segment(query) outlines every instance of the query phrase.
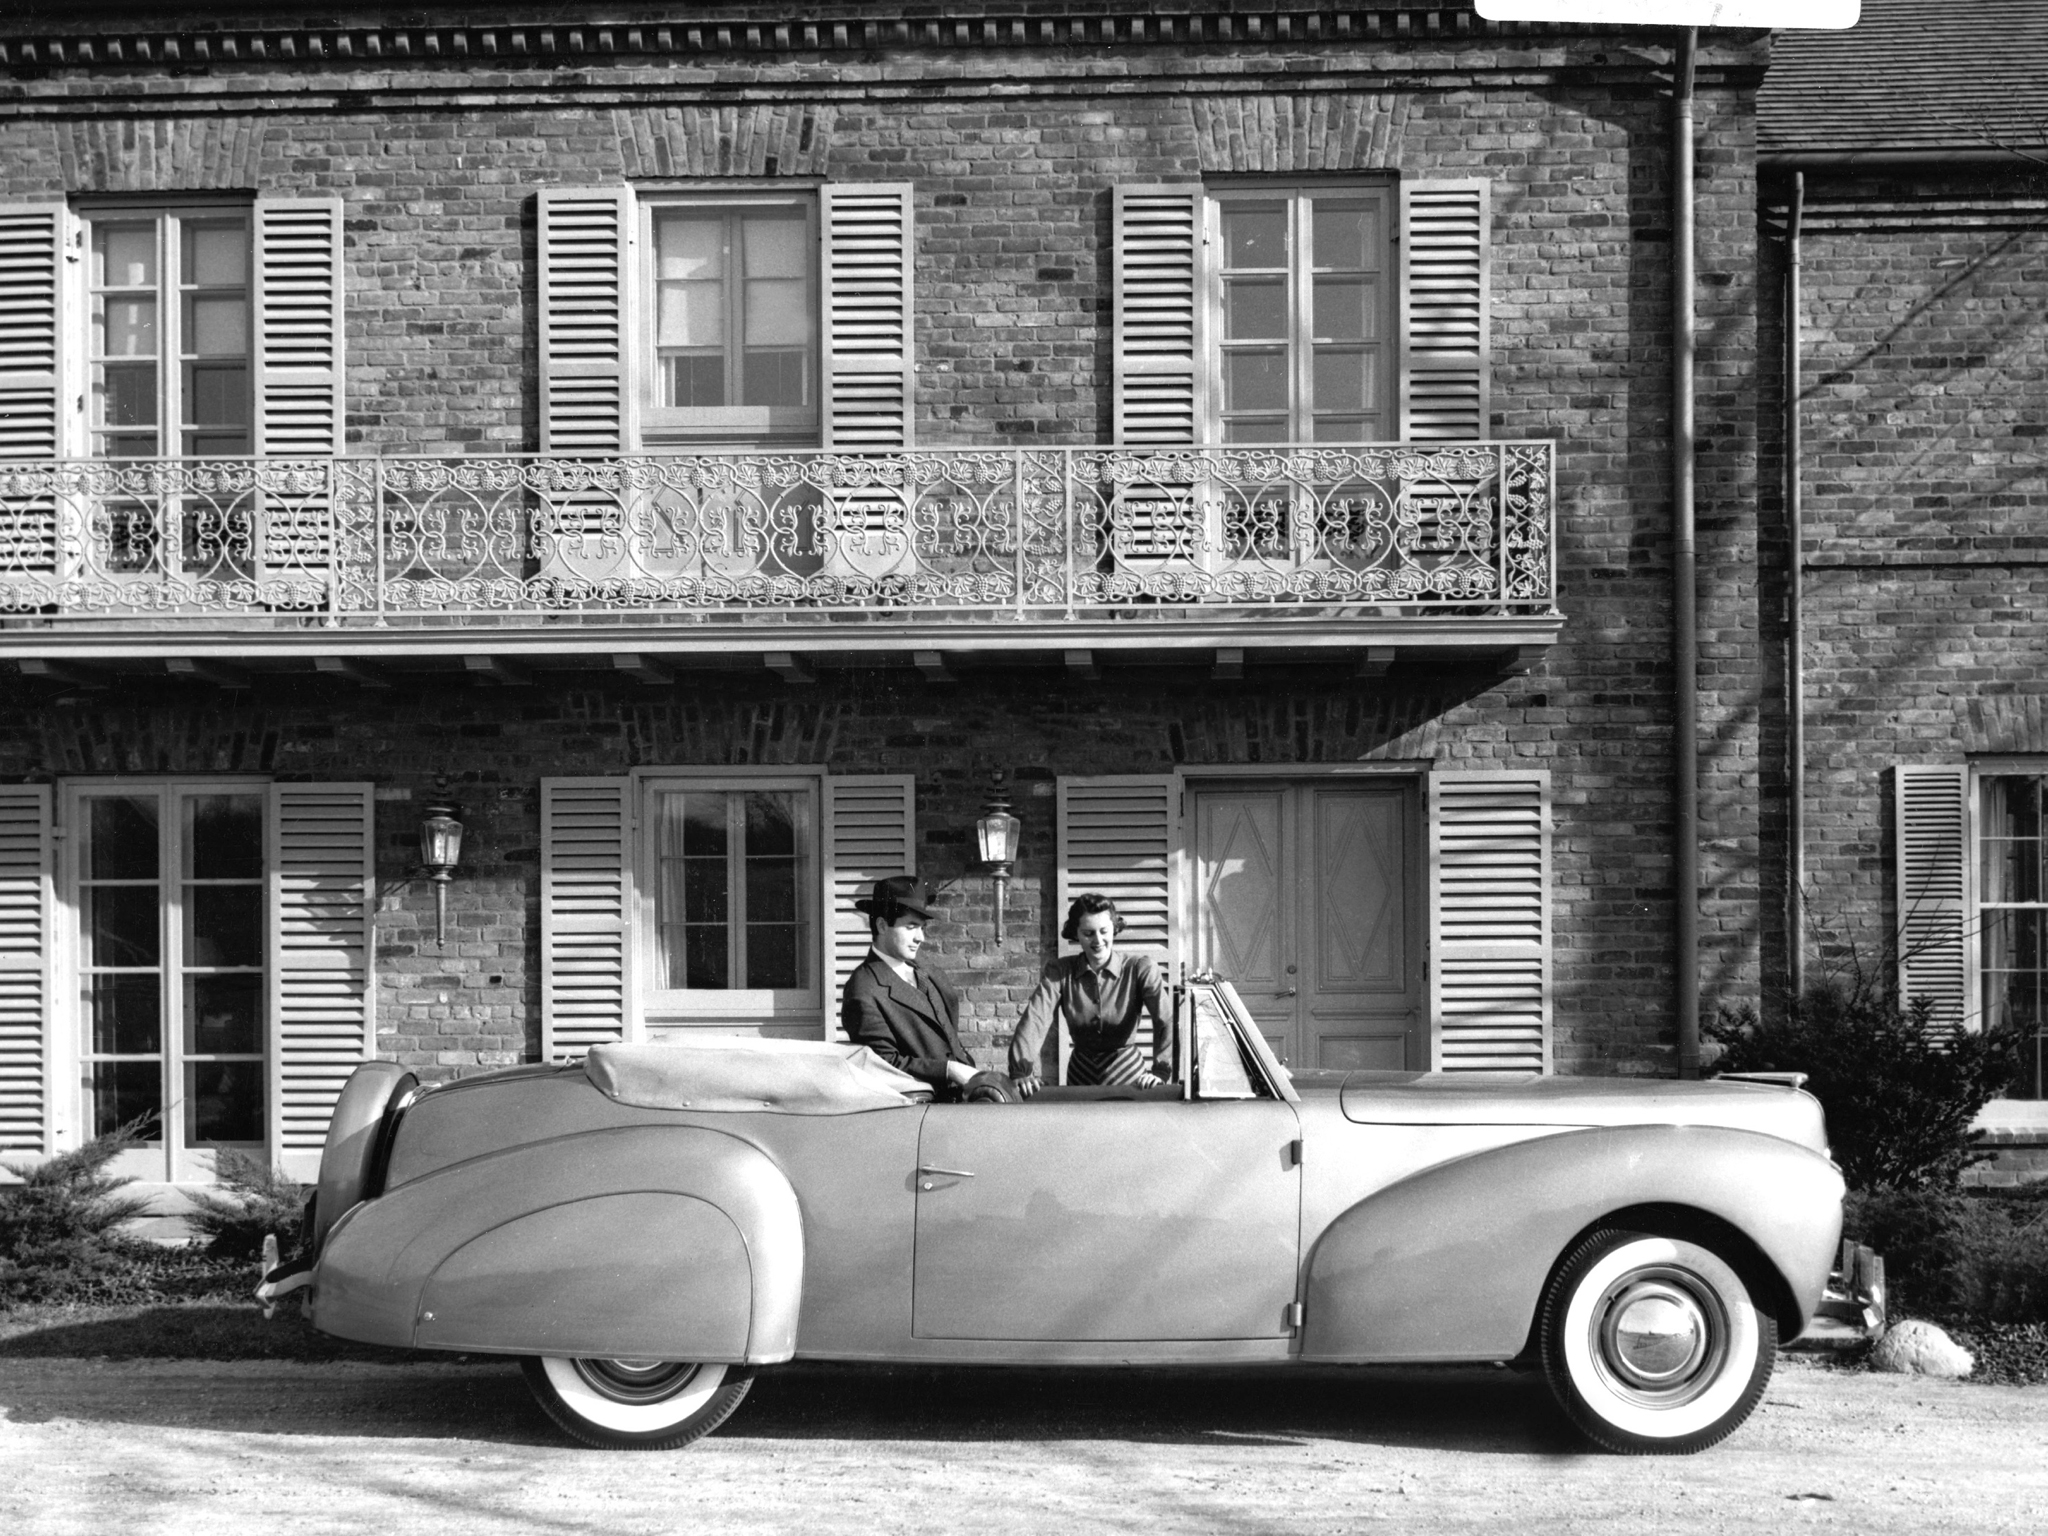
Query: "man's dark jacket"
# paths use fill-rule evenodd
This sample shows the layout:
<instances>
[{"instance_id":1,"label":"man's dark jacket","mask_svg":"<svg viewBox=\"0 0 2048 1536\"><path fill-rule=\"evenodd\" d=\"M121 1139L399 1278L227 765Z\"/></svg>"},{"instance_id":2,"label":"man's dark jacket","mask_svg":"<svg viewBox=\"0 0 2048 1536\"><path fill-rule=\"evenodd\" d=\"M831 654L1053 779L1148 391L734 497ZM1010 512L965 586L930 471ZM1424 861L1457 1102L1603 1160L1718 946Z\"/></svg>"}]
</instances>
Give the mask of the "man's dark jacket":
<instances>
[{"instance_id":1,"label":"man's dark jacket","mask_svg":"<svg viewBox=\"0 0 2048 1536\"><path fill-rule=\"evenodd\" d=\"M914 988L900 979L886 963L872 954L849 975L842 998L842 1026L851 1041L870 1047L882 1059L941 1090L946 1086L948 1060L973 1067L975 1062L962 1045L957 1032L958 996L937 973L914 967L921 986Z\"/></svg>"}]
</instances>

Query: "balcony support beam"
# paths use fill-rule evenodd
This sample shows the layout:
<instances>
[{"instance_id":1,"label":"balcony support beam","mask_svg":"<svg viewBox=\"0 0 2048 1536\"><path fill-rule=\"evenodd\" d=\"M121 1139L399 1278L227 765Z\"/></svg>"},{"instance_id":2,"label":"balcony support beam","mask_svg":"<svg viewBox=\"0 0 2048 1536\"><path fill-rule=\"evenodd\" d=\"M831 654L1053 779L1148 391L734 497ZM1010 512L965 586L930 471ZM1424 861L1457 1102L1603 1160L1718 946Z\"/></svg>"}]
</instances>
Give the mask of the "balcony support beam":
<instances>
[{"instance_id":1,"label":"balcony support beam","mask_svg":"<svg viewBox=\"0 0 2048 1536\"><path fill-rule=\"evenodd\" d=\"M1368 646L1364 652L1356 671L1358 677L1380 677L1385 675L1392 666L1396 657L1396 648L1391 646Z\"/></svg>"},{"instance_id":2,"label":"balcony support beam","mask_svg":"<svg viewBox=\"0 0 2048 1536\"><path fill-rule=\"evenodd\" d=\"M22 660L18 664L23 675L78 688L101 690L110 686L112 680L108 673L98 668L56 660L32 658Z\"/></svg>"},{"instance_id":3,"label":"balcony support beam","mask_svg":"<svg viewBox=\"0 0 2048 1536\"><path fill-rule=\"evenodd\" d=\"M523 687L533 685L533 676L527 669L498 656L464 655L463 660L465 671L479 682L487 685L505 687Z\"/></svg>"},{"instance_id":4,"label":"balcony support beam","mask_svg":"<svg viewBox=\"0 0 2048 1536\"><path fill-rule=\"evenodd\" d=\"M662 687L673 686L676 681L676 675L673 669L639 653L614 653L611 659L615 671L645 685Z\"/></svg>"},{"instance_id":5,"label":"balcony support beam","mask_svg":"<svg viewBox=\"0 0 2048 1536\"><path fill-rule=\"evenodd\" d=\"M1243 648L1237 647L1216 648L1211 676L1216 680L1223 681L1243 680L1244 675L1245 653Z\"/></svg>"},{"instance_id":6,"label":"balcony support beam","mask_svg":"<svg viewBox=\"0 0 2048 1536\"><path fill-rule=\"evenodd\" d=\"M388 689L391 685L389 676L380 668L371 663L349 657L333 656L320 656L313 659L317 674L346 680L365 688L376 689Z\"/></svg>"},{"instance_id":7,"label":"balcony support beam","mask_svg":"<svg viewBox=\"0 0 2048 1536\"><path fill-rule=\"evenodd\" d=\"M1066 672L1070 679L1083 680L1097 680L1101 674L1092 649L1067 649L1064 656Z\"/></svg>"},{"instance_id":8,"label":"balcony support beam","mask_svg":"<svg viewBox=\"0 0 2048 1536\"><path fill-rule=\"evenodd\" d=\"M251 676L246 670L223 661L186 657L170 657L163 663L170 676L202 681L224 689L245 689L251 686Z\"/></svg>"},{"instance_id":9,"label":"balcony support beam","mask_svg":"<svg viewBox=\"0 0 2048 1536\"><path fill-rule=\"evenodd\" d=\"M1501 654L1499 668L1501 675L1508 677L1526 676L1540 664L1548 649L1546 646L1526 645L1510 648Z\"/></svg>"},{"instance_id":10,"label":"balcony support beam","mask_svg":"<svg viewBox=\"0 0 2048 1536\"><path fill-rule=\"evenodd\" d=\"M793 685L804 685L816 683L816 676L796 653L785 651L772 651L764 653L764 665L785 683Z\"/></svg>"},{"instance_id":11,"label":"balcony support beam","mask_svg":"<svg viewBox=\"0 0 2048 1536\"><path fill-rule=\"evenodd\" d=\"M957 682L957 677L949 668L942 653L935 650L920 650L913 653L914 663L927 683L946 684Z\"/></svg>"}]
</instances>

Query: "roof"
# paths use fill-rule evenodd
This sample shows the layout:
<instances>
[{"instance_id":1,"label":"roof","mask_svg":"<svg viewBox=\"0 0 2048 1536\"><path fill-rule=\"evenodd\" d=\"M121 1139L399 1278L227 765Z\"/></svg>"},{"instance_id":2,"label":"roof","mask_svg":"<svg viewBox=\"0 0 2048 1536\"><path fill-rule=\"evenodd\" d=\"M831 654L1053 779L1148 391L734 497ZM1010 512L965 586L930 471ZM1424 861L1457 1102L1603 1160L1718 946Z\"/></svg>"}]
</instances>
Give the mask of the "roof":
<instances>
[{"instance_id":1,"label":"roof","mask_svg":"<svg viewBox=\"0 0 2048 1536\"><path fill-rule=\"evenodd\" d=\"M1774 37L1771 64L1759 98L1759 150L1765 154L1943 151L2048 147L2048 0L1864 0L1858 25L1840 32L1783 32Z\"/></svg>"}]
</instances>

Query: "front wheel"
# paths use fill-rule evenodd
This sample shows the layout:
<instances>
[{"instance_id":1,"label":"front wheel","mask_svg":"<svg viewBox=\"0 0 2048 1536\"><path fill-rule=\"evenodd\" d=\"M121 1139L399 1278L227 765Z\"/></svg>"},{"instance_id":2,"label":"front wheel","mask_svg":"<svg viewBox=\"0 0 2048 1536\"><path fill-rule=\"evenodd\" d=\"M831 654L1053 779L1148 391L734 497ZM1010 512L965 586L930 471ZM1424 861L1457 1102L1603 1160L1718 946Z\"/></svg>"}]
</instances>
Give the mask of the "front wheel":
<instances>
[{"instance_id":1,"label":"front wheel","mask_svg":"<svg viewBox=\"0 0 2048 1536\"><path fill-rule=\"evenodd\" d=\"M736 1410L751 1385L752 1370L712 1363L528 1356L522 1363L528 1385L549 1417L565 1432L588 1445L609 1449L676 1449L691 1443L715 1429Z\"/></svg>"},{"instance_id":2,"label":"front wheel","mask_svg":"<svg viewBox=\"0 0 2048 1536\"><path fill-rule=\"evenodd\" d=\"M1593 1232L1566 1258L1544 1299L1538 1337L1547 1381L1570 1419L1590 1439L1608 1450L1632 1454L1688 1454L1718 1443L1743 1423L1761 1399L1776 1359L1776 1317L1758 1305L1744 1276L1716 1250L1689 1239L1609 1229Z\"/></svg>"}]
</instances>

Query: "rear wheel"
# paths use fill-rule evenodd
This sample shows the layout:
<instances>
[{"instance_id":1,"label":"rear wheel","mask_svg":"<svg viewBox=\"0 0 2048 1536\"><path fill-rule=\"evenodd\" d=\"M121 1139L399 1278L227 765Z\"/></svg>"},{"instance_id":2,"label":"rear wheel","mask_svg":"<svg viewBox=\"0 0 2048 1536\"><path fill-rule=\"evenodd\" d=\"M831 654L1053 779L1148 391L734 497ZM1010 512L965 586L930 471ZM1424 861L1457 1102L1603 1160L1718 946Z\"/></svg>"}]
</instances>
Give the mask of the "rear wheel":
<instances>
[{"instance_id":1,"label":"rear wheel","mask_svg":"<svg viewBox=\"0 0 2048 1536\"><path fill-rule=\"evenodd\" d=\"M1605 1228L1586 1238L1563 1263L1543 1302L1539 1339L1545 1374L1565 1413L1584 1434L1607 1450L1633 1454L1684 1454L1710 1447L1740 1427L1760 1400L1775 1362L1777 1320L1760 1305L1740 1270L1721 1252L1692 1239Z\"/></svg>"},{"instance_id":2,"label":"rear wheel","mask_svg":"<svg viewBox=\"0 0 2048 1536\"><path fill-rule=\"evenodd\" d=\"M752 1370L714 1363L592 1358L528 1357L522 1362L527 1383L550 1418L569 1435L589 1445L611 1449L672 1449L685 1446L711 1432L736 1410L751 1385Z\"/></svg>"}]
</instances>

